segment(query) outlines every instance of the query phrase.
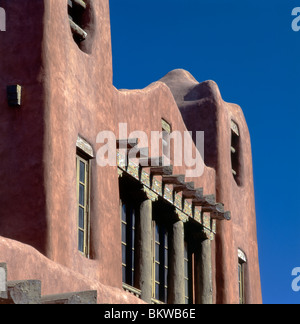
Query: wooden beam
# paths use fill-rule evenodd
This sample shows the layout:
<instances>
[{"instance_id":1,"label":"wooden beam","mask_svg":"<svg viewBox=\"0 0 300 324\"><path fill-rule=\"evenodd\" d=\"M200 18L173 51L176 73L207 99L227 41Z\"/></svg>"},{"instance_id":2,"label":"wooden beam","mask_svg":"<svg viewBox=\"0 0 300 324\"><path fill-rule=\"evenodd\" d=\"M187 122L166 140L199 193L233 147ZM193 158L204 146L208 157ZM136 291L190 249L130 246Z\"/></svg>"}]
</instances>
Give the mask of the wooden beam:
<instances>
[{"instance_id":1,"label":"wooden beam","mask_svg":"<svg viewBox=\"0 0 300 324\"><path fill-rule=\"evenodd\" d=\"M198 206L204 206L215 205L216 203L215 195L206 195L201 198L195 199L193 201L193 205Z\"/></svg>"},{"instance_id":2,"label":"wooden beam","mask_svg":"<svg viewBox=\"0 0 300 324\"><path fill-rule=\"evenodd\" d=\"M149 156L149 150L146 146L146 148L142 148L134 147L133 148L129 150L128 154L128 158L130 159L137 158L144 158Z\"/></svg>"},{"instance_id":3,"label":"wooden beam","mask_svg":"<svg viewBox=\"0 0 300 324\"><path fill-rule=\"evenodd\" d=\"M161 167L151 167L150 171L151 175L168 176L172 175L173 171L173 166L165 166Z\"/></svg>"},{"instance_id":4,"label":"wooden beam","mask_svg":"<svg viewBox=\"0 0 300 324\"><path fill-rule=\"evenodd\" d=\"M203 196L203 189L201 188L197 189L189 190L184 190L182 194L182 197L185 199L201 199Z\"/></svg>"},{"instance_id":5,"label":"wooden beam","mask_svg":"<svg viewBox=\"0 0 300 324\"><path fill-rule=\"evenodd\" d=\"M204 206L203 205L202 210L203 212L218 213L216 214L223 213L224 215L224 205L220 203L216 203L216 204Z\"/></svg>"},{"instance_id":6,"label":"wooden beam","mask_svg":"<svg viewBox=\"0 0 300 324\"><path fill-rule=\"evenodd\" d=\"M185 180L185 175L166 175L168 176L163 176L162 179L163 184L168 184L179 185L183 185Z\"/></svg>"},{"instance_id":7,"label":"wooden beam","mask_svg":"<svg viewBox=\"0 0 300 324\"><path fill-rule=\"evenodd\" d=\"M227 212L221 213L211 213L211 217L212 219L221 220L227 220L227 221L231 220L231 214L228 210Z\"/></svg>"},{"instance_id":8,"label":"wooden beam","mask_svg":"<svg viewBox=\"0 0 300 324\"><path fill-rule=\"evenodd\" d=\"M194 188L194 182L185 182L180 185L174 185L173 187L173 191L177 192L181 192L185 190L193 190Z\"/></svg>"},{"instance_id":9,"label":"wooden beam","mask_svg":"<svg viewBox=\"0 0 300 324\"><path fill-rule=\"evenodd\" d=\"M182 195L184 199L192 199L199 200L203 198L203 188L198 188L196 189L195 189L187 191L183 191L183 194Z\"/></svg>"},{"instance_id":10,"label":"wooden beam","mask_svg":"<svg viewBox=\"0 0 300 324\"><path fill-rule=\"evenodd\" d=\"M143 167L149 167L153 166L154 167L159 166L163 166L163 157L148 157L146 158L141 158L139 161L140 166Z\"/></svg>"},{"instance_id":11,"label":"wooden beam","mask_svg":"<svg viewBox=\"0 0 300 324\"><path fill-rule=\"evenodd\" d=\"M116 141L117 149L131 149L137 146L138 144L138 139L136 138L134 139L120 139Z\"/></svg>"},{"instance_id":12,"label":"wooden beam","mask_svg":"<svg viewBox=\"0 0 300 324\"><path fill-rule=\"evenodd\" d=\"M77 5L83 8L83 9L87 9L85 8L87 7L85 2L82 0L68 0L68 5L71 7L73 7L73 4Z\"/></svg>"},{"instance_id":13,"label":"wooden beam","mask_svg":"<svg viewBox=\"0 0 300 324\"><path fill-rule=\"evenodd\" d=\"M86 39L87 35L87 33L80 27L69 18L70 25L71 27L72 33L79 37L82 41Z\"/></svg>"}]
</instances>

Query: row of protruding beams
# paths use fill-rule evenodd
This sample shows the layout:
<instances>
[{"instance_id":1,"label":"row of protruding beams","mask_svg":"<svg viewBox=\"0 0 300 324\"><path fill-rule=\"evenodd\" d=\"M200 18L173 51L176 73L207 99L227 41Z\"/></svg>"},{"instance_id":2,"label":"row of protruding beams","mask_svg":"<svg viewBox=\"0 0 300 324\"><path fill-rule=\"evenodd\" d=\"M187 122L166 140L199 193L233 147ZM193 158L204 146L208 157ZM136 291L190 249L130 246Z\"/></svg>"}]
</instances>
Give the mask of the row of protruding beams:
<instances>
[{"instance_id":1,"label":"row of protruding beams","mask_svg":"<svg viewBox=\"0 0 300 324\"><path fill-rule=\"evenodd\" d=\"M213 219L224 220L230 220L231 216L230 212L225 211L223 203L217 203L216 200L215 195L203 195L203 188L194 188L194 182L185 182L185 175L173 175L173 166L164 166L162 157L151 158L147 157L149 152L148 148L138 148L138 139L128 139L123 140L117 140L117 149L123 149L127 151L127 158L139 158L139 164L141 168L147 167L150 168L150 176L161 176L163 186L172 184L174 192L182 192L183 199L191 199L194 206L200 206L203 212L210 212Z\"/></svg>"}]
</instances>

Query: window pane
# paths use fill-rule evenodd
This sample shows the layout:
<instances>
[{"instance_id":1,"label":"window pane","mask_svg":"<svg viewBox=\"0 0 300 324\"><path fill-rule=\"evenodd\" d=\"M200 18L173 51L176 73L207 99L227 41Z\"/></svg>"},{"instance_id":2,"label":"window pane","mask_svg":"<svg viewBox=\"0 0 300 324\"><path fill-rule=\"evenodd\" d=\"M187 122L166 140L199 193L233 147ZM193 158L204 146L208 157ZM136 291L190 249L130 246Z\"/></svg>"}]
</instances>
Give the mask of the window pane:
<instances>
[{"instance_id":1,"label":"window pane","mask_svg":"<svg viewBox=\"0 0 300 324\"><path fill-rule=\"evenodd\" d=\"M135 283L134 276L134 270L132 270L131 275L131 284L130 282L131 286L134 286L134 281Z\"/></svg>"},{"instance_id":2,"label":"window pane","mask_svg":"<svg viewBox=\"0 0 300 324\"><path fill-rule=\"evenodd\" d=\"M185 281L185 296L188 297L189 297L189 286L188 281Z\"/></svg>"},{"instance_id":3,"label":"window pane","mask_svg":"<svg viewBox=\"0 0 300 324\"><path fill-rule=\"evenodd\" d=\"M124 266L122 266L122 279L125 284L126 282L126 267Z\"/></svg>"},{"instance_id":4,"label":"window pane","mask_svg":"<svg viewBox=\"0 0 300 324\"><path fill-rule=\"evenodd\" d=\"M188 259L188 246L187 242L185 242L184 247L184 258L187 259Z\"/></svg>"},{"instance_id":5,"label":"window pane","mask_svg":"<svg viewBox=\"0 0 300 324\"><path fill-rule=\"evenodd\" d=\"M122 245L122 263L125 264L127 263L126 250L127 250L125 245Z\"/></svg>"},{"instance_id":6,"label":"window pane","mask_svg":"<svg viewBox=\"0 0 300 324\"><path fill-rule=\"evenodd\" d=\"M79 251L84 252L84 232L80 230L78 232L78 247Z\"/></svg>"},{"instance_id":7,"label":"window pane","mask_svg":"<svg viewBox=\"0 0 300 324\"><path fill-rule=\"evenodd\" d=\"M135 228L136 215L135 214L135 209L133 209L132 212L132 228Z\"/></svg>"},{"instance_id":8,"label":"window pane","mask_svg":"<svg viewBox=\"0 0 300 324\"><path fill-rule=\"evenodd\" d=\"M168 247L168 232L165 232L165 236L164 245L167 249Z\"/></svg>"},{"instance_id":9,"label":"window pane","mask_svg":"<svg viewBox=\"0 0 300 324\"><path fill-rule=\"evenodd\" d=\"M132 252L132 261L131 259L132 264L132 268L134 271L135 263L135 254L133 249Z\"/></svg>"},{"instance_id":10,"label":"window pane","mask_svg":"<svg viewBox=\"0 0 300 324\"><path fill-rule=\"evenodd\" d=\"M167 305L168 299L168 290L166 287L164 290L164 301Z\"/></svg>"},{"instance_id":11,"label":"window pane","mask_svg":"<svg viewBox=\"0 0 300 324\"><path fill-rule=\"evenodd\" d=\"M79 204L83 206L84 206L85 200L84 196L85 190L84 186L81 184L79 186Z\"/></svg>"},{"instance_id":12,"label":"window pane","mask_svg":"<svg viewBox=\"0 0 300 324\"><path fill-rule=\"evenodd\" d=\"M155 228L155 240L156 242L160 242L159 227L156 223Z\"/></svg>"},{"instance_id":13,"label":"window pane","mask_svg":"<svg viewBox=\"0 0 300 324\"><path fill-rule=\"evenodd\" d=\"M79 207L79 218L78 223L80 228L83 229L85 228L84 223L84 209L81 207Z\"/></svg>"},{"instance_id":14,"label":"window pane","mask_svg":"<svg viewBox=\"0 0 300 324\"><path fill-rule=\"evenodd\" d=\"M185 278L189 278L189 265L187 261L185 261L184 264L184 276Z\"/></svg>"},{"instance_id":15,"label":"window pane","mask_svg":"<svg viewBox=\"0 0 300 324\"><path fill-rule=\"evenodd\" d=\"M122 206L122 221L127 222L126 211L126 206L124 203Z\"/></svg>"},{"instance_id":16,"label":"window pane","mask_svg":"<svg viewBox=\"0 0 300 324\"><path fill-rule=\"evenodd\" d=\"M158 301L159 299L159 284L155 284L155 297Z\"/></svg>"},{"instance_id":17,"label":"window pane","mask_svg":"<svg viewBox=\"0 0 300 324\"><path fill-rule=\"evenodd\" d=\"M167 268L168 266L168 251L166 248L164 251L164 263Z\"/></svg>"},{"instance_id":18,"label":"window pane","mask_svg":"<svg viewBox=\"0 0 300 324\"><path fill-rule=\"evenodd\" d=\"M80 182L85 183L85 165L81 160L80 163Z\"/></svg>"},{"instance_id":19,"label":"window pane","mask_svg":"<svg viewBox=\"0 0 300 324\"><path fill-rule=\"evenodd\" d=\"M168 286L168 271L169 270L165 269L164 274L164 285L167 286Z\"/></svg>"},{"instance_id":20,"label":"window pane","mask_svg":"<svg viewBox=\"0 0 300 324\"><path fill-rule=\"evenodd\" d=\"M160 245L156 243L155 246L155 261L160 262Z\"/></svg>"},{"instance_id":21,"label":"window pane","mask_svg":"<svg viewBox=\"0 0 300 324\"><path fill-rule=\"evenodd\" d=\"M160 282L160 268L159 264L155 264L155 281Z\"/></svg>"},{"instance_id":22,"label":"window pane","mask_svg":"<svg viewBox=\"0 0 300 324\"><path fill-rule=\"evenodd\" d=\"M126 224L122 223L122 242L127 243L126 231L127 227Z\"/></svg>"}]
</instances>

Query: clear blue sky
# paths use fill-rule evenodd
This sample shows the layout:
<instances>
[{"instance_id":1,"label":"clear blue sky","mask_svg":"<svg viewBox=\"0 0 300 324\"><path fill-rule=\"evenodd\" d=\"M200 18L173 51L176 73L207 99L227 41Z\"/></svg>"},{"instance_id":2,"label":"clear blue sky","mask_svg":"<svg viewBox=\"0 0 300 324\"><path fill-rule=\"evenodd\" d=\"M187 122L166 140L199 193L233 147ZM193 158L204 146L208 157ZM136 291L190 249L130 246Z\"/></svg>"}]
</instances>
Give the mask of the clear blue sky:
<instances>
[{"instance_id":1,"label":"clear blue sky","mask_svg":"<svg viewBox=\"0 0 300 324\"><path fill-rule=\"evenodd\" d=\"M259 251L263 297L264 303L300 303L300 293L293 292L291 288L292 277L291 272L294 267L300 267L300 238L299 187L300 173L299 168L300 110L300 32L294 32L291 27L292 19L291 13L293 8L300 6L300 0L180 0L110 0L114 75L114 84L117 88L140 89L159 79L174 68L183 68L191 72L198 81L213 80L218 83L224 100L239 104L243 109L251 133L253 156Z\"/></svg>"}]
</instances>

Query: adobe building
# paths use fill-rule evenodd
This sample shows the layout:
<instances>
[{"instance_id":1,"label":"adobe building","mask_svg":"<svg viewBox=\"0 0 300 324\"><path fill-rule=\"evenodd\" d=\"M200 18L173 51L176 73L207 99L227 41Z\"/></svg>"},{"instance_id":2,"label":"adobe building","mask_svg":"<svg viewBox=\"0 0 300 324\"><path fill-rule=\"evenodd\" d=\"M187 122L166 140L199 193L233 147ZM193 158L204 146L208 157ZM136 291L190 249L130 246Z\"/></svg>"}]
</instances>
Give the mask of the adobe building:
<instances>
[{"instance_id":1,"label":"adobe building","mask_svg":"<svg viewBox=\"0 0 300 324\"><path fill-rule=\"evenodd\" d=\"M0 32L0 207L0 302L7 303L158 303L182 304L237 303L262 303L258 256L251 148L249 132L241 107L223 101L218 86L212 81L199 83L188 71L176 70L142 90L118 90L113 85L109 0L1 0L0 5L6 11L6 32ZM190 165L175 163L175 152L179 148L172 134L190 134L192 145L189 152L198 157L197 131L204 131L204 151L202 169L197 176L191 176ZM115 165L101 165L100 157L105 147L100 135L104 130L117 136L106 155L115 157ZM154 131L161 134L161 145L158 152L154 152L151 142L145 143L137 134L138 129L150 139ZM119 134L120 125L127 126L127 134Z\"/></svg>"}]
</instances>

